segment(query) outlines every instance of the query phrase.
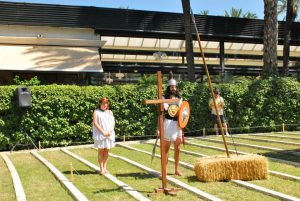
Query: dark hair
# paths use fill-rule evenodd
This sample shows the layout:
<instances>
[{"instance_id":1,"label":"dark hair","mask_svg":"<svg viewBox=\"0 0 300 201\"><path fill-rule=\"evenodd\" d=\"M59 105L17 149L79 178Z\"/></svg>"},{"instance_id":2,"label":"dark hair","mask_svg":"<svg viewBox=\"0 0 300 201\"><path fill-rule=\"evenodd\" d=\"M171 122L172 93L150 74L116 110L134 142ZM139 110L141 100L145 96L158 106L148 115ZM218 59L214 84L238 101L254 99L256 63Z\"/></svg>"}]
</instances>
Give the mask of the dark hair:
<instances>
[{"instance_id":1,"label":"dark hair","mask_svg":"<svg viewBox=\"0 0 300 201\"><path fill-rule=\"evenodd\" d=\"M99 102L99 108L101 108L101 104L104 103L104 104L108 104L107 110L108 108L109 110L109 102L108 98L104 97L102 98L100 98L98 104Z\"/></svg>"},{"instance_id":2,"label":"dark hair","mask_svg":"<svg viewBox=\"0 0 300 201\"><path fill-rule=\"evenodd\" d=\"M218 89L214 89L213 92L215 94L219 94L219 93Z\"/></svg>"},{"instance_id":3,"label":"dark hair","mask_svg":"<svg viewBox=\"0 0 300 201\"><path fill-rule=\"evenodd\" d=\"M169 99L171 95L171 93L170 86L168 86L165 91L165 94L164 95L166 99ZM181 97L179 90L177 85L176 89L175 96L179 97L180 99Z\"/></svg>"}]
</instances>

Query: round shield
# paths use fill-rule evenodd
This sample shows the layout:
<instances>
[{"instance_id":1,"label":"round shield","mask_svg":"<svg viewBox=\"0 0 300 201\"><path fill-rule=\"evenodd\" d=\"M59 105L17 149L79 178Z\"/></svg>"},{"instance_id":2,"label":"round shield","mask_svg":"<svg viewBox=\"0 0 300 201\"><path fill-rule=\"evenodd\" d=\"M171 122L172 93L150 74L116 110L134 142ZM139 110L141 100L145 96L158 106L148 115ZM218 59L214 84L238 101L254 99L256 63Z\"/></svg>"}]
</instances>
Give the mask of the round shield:
<instances>
[{"instance_id":1,"label":"round shield","mask_svg":"<svg viewBox=\"0 0 300 201\"><path fill-rule=\"evenodd\" d=\"M178 123L180 128L185 128L189 120L190 114L190 107L188 102L187 101L183 101L181 105L180 106L178 113Z\"/></svg>"},{"instance_id":2,"label":"round shield","mask_svg":"<svg viewBox=\"0 0 300 201\"><path fill-rule=\"evenodd\" d=\"M168 114L171 116L169 117L173 117L177 116L179 108L177 105L170 105L168 109Z\"/></svg>"}]
</instances>

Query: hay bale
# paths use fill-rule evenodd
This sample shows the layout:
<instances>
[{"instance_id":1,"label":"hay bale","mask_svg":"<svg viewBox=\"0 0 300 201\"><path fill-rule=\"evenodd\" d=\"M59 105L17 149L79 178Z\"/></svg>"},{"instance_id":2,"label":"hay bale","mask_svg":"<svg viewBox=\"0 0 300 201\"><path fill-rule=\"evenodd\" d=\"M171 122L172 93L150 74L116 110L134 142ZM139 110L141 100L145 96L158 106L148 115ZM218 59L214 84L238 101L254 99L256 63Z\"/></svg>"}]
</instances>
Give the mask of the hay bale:
<instances>
[{"instance_id":1,"label":"hay bale","mask_svg":"<svg viewBox=\"0 0 300 201\"><path fill-rule=\"evenodd\" d=\"M247 155L231 156L228 158L225 156L213 156L205 157L197 159L194 168L197 178L201 181L221 181L234 179L238 180L242 180L246 181L253 180L267 179L268 175L268 162L266 158L262 156L252 154L254 155Z\"/></svg>"}]
</instances>

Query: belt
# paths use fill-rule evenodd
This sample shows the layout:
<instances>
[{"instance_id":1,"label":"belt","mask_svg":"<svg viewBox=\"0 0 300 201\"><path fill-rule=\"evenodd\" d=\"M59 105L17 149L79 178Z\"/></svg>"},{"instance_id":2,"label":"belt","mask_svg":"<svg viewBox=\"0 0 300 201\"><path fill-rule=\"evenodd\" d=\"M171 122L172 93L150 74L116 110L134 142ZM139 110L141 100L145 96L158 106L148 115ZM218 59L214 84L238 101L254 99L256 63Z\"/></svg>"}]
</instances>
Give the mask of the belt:
<instances>
[{"instance_id":1,"label":"belt","mask_svg":"<svg viewBox=\"0 0 300 201\"><path fill-rule=\"evenodd\" d=\"M165 117L166 119L174 121L177 121L177 119L169 118Z\"/></svg>"}]
</instances>

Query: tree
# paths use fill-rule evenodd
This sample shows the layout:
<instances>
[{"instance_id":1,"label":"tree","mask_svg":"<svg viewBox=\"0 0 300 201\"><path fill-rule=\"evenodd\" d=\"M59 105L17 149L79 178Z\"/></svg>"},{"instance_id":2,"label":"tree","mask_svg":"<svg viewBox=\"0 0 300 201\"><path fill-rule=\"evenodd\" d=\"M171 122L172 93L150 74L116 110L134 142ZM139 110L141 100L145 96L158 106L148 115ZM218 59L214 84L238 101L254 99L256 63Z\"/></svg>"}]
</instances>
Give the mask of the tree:
<instances>
[{"instance_id":1,"label":"tree","mask_svg":"<svg viewBox=\"0 0 300 201\"><path fill-rule=\"evenodd\" d=\"M209 11L207 10L201 10L199 13L199 15L208 15L209 13Z\"/></svg>"},{"instance_id":2,"label":"tree","mask_svg":"<svg viewBox=\"0 0 300 201\"><path fill-rule=\"evenodd\" d=\"M243 18L253 19L257 19L258 18L256 14L254 13L248 12L244 14L243 13Z\"/></svg>"},{"instance_id":3,"label":"tree","mask_svg":"<svg viewBox=\"0 0 300 201\"><path fill-rule=\"evenodd\" d=\"M263 40L264 44L263 55L263 72L262 77L265 78L277 75L277 51L278 35L278 31L277 10L277 1L271 0L264 0L264 36Z\"/></svg>"},{"instance_id":4,"label":"tree","mask_svg":"<svg viewBox=\"0 0 300 201\"><path fill-rule=\"evenodd\" d=\"M185 32L186 51L187 66L188 70L188 77L189 81L194 82L195 80L194 57L193 48L192 30L191 25L191 17L190 13L191 13L190 5L190 1L188 0L182 0L183 13Z\"/></svg>"},{"instance_id":5,"label":"tree","mask_svg":"<svg viewBox=\"0 0 300 201\"><path fill-rule=\"evenodd\" d=\"M231 10L229 12L225 11L225 16L228 17L234 17L241 18L242 16L242 9L231 8Z\"/></svg>"},{"instance_id":6,"label":"tree","mask_svg":"<svg viewBox=\"0 0 300 201\"><path fill-rule=\"evenodd\" d=\"M225 11L225 16L228 17L244 18L256 19L258 18L256 14L254 13L249 12L249 11L245 13L243 13L242 9L231 8L231 10L229 12Z\"/></svg>"},{"instance_id":7,"label":"tree","mask_svg":"<svg viewBox=\"0 0 300 201\"><path fill-rule=\"evenodd\" d=\"M294 21L297 15L297 11L298 7L297 4L300 4L300 0L279 0L281 3L278 7L279 12L283 12L285 10L286 12L284 34L283 54L283 73L284 75L288 75L289 73L289 66L290 48L290 44L291 34L292 24Z\"/></svg>"},{"instance_id":8,"label":"tree","mask_svg":"<svg viewBox=\"0 0 300 201\"><path fill-rule=\"evenodd\" d=\"M287 10L288 3L287 0L278 0L278 6L277 10L278 14L286 14ZM300 4L300 0L293 0L294 2L294 11L295 11L297 16L299 17L300 15L298 14L300 11L298 8L299 8ZM283 20L287 19L286 18L286 16L285 16ZM295 19L297 22L296 16Z\"/></svg>"}]
</instances>

